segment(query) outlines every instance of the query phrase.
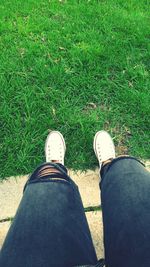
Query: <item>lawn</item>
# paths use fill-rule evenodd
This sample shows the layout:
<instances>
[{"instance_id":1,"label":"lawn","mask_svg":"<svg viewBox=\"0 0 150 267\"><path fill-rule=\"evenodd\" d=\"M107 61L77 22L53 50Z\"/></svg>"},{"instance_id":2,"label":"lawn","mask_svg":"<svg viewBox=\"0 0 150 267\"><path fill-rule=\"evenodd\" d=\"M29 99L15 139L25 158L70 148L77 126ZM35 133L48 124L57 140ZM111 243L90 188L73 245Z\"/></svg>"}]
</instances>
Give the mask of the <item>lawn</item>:
<instances>
[{"instance_id":1,"label":"lawn","mask_svg":"<svg viewBox=\"0 0 150 267\"><path fill-rule=\"evenodd\" d=\"M150 75L150 18L149 13L150 5L148 0L100 0L77 0L60 1L56 0L6 0L1 0L0 6L1 18L1 37L0 48L1 52L0 63L0 162L1 178L12 175L30 173L36 165L44 161L44 143L49 130L56 129L62 132L66 140L67 147L66 166L76 169L94 168L97 163L92 148L93 136L97 130L106 129L112 134L118 153L126 153L145 159L150 157Z\"/></svg>"}]
</instances>

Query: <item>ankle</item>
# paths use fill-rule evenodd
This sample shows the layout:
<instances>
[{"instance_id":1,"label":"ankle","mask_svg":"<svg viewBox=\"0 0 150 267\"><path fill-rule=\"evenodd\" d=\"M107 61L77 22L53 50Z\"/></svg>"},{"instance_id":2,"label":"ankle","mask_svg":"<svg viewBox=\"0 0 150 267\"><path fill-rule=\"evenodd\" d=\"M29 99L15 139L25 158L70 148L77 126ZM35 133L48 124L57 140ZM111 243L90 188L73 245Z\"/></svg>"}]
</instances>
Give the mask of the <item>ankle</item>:
<instances>
[{"instance_id":1,"label":"ankle","mask_svg":"<svg viewBox=\"0 0 150 267\"><path fill-rule=\"evenodd\" d=\"M50 162L55 163L56 163L60 164L61 163L57 160L53 160Z\"/></svg>"},{"instance_id":2,"label":"ankle","mask_svg":"<svg viewBox=\"0 0 150 267\"><path fill-rule=\"evenodd\" d=\"M113 158L107 160L103 162L102 161L102 166L104 166L112 162ZM120 155L116 158L129 157L129 155L128 155Z\"/></svg>"},{"instance_id":3,"label":"ankle","mask_svg":"<svg viewBox=\"0 0 150 267\"><path fill-rule=\"evenodd\" d=\"M102 161L102 166L104 166L112 162L113 158L111 159L109 159L103 162Z\"/></svg>"}]
</instances>

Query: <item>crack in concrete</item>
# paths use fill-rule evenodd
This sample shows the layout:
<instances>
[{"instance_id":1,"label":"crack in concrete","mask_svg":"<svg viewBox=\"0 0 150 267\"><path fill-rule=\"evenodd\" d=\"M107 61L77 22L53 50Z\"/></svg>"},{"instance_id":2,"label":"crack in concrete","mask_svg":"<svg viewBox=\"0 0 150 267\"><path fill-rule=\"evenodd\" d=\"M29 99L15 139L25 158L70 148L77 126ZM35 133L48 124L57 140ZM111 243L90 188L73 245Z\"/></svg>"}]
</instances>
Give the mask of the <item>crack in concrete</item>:
<instances>
[{"instance_id":1,"label":"crack in concrete","mask_svg":"<svg viewBox=\"0 0 150 267\"><path fill-rule=\"evenodd\" d=\"M0 223L9 222L7 221L11 221L15 218L13 217L8 217L3 219L2 220L1 218Z\"/></svg>"}]
</instances>

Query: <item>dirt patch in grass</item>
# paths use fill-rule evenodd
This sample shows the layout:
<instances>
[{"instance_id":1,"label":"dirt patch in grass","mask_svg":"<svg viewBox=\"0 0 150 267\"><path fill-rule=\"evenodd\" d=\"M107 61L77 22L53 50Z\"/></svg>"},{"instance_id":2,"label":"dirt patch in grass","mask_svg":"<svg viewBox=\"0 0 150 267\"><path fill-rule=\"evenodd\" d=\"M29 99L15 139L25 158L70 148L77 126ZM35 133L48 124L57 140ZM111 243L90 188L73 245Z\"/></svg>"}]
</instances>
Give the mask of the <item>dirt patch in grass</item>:
<instances>
[{"instance_id":1,"label":"dirt patch in grass","mask_svg":"<svg viewBox=\"0 0 150 267\"><path fill-rule=\"evenodd\" d=\"M104 128L106 131L110 132L111 135L114 141L116 150L116 155L128 155L129 153L129 148L127 144L129 140L132 136L130 129L125 126L122 126L118 124L112 128L110 128L110 123L107 121Z\"/></svg>"}]
</instances>

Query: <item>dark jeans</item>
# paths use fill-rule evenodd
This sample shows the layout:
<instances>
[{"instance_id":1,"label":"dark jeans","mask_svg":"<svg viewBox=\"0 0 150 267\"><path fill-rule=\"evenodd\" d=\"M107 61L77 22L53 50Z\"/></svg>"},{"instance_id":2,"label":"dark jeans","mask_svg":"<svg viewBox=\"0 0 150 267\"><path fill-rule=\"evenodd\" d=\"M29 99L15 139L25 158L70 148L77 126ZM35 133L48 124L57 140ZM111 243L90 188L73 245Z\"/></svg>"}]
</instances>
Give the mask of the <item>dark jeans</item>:
<instances>
[{"instance_id":1,"label":"dark jeans","mask_svg":"<svg viewBox=\"0 0 150 267\"><path fill-rule=\"evenodd\" d=\"M77 187L67 174L67 170L61 165L56 164L55 166L63 173L42 178L37 178L37 172L41 167L38 168L31 176L25 188L24 194L16 215L3 245L0 255L0 266L9 267L45 267L49 266L62 267L68 267L85 264L95 264L97 260L81 199ZM131 158L121 158L113 160L111 163L102 168L101 174L102 178L101 185L101 191L102 207L104 227L104 240L106 264L110 267L150 267L150 174L139 161ZM65 177L65 181L56 179Z\"/></svg>"}]
</instances>

